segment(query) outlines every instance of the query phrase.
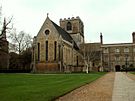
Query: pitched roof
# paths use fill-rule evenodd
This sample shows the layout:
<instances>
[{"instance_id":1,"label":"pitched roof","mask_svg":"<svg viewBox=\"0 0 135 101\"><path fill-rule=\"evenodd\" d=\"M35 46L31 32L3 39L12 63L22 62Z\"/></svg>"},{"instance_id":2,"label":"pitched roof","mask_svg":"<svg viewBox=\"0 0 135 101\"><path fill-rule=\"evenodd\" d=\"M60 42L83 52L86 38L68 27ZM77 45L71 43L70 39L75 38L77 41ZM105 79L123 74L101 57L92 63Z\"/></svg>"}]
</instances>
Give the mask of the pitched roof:
<instances>
[{"instance_id":1,"label":"pitched roof","mask_svg":"<svg viewBox=\"0 0 135 101\"><path fill-rule=\"evenodd\" d=\"M70 35L69 33L68 33L63 29L55 23L52 21L51 21L54 26L58 32L62 37L63 39L71 43L74 42L74 47L75 49L79 49L77 45L73 39Z\"/></svg>"},{"instance_id":2,"label":"pitched roof","mask_svg":"<svg viewBox=\"0 0 135 101\"><path fill-rule=\"evenodd\" d=\"M3 37L2 33L1 35L0 33L0 39L4 38Z\"/></svg>"}]
</instances>

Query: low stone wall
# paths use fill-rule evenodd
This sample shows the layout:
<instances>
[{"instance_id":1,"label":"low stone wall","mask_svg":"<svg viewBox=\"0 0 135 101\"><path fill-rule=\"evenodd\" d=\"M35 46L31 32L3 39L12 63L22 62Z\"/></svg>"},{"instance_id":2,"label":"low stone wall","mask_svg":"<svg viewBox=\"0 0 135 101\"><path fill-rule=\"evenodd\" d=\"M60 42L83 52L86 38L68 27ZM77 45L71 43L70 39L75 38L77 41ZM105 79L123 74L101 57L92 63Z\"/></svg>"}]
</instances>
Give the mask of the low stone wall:
<instances>
[{"instance_id":1,"label":"low stone wall","mask_svg":"<svg viewBox=\"0 0 135 101\"><path fill-rule=\"evenodd\" d=\"M85 67L81 67L80 65L80 67L66 66L60 68L60 65L57 63L37 63L36 66L36 72L41 73L51 73L60 72L64 72L62 73L67 72L67 73L70 72L68 73L75 72L83 72L83 68Z\"/></svg>"},{"instance_id":2,"label":"low stone wall","mask_svg":"<svg viewBox=\"0 0 135 101\"><path fill-rule=\"evenodd\" d=\"M58 63L39 63L37 64L36 65L36 71L39 72L45 73L46 72L60 72L60 71Z\"/></svg>"},{"instance_id":3,"label":"low stone wall","mask_svg":"<svg viewBox=\"0 0 135 101\"><path fill-rule=\"evenodd\" d=\"M77 67L68 66L64 67L64 72L83 72L83 67Z\"/></svg>"}]
</instances>

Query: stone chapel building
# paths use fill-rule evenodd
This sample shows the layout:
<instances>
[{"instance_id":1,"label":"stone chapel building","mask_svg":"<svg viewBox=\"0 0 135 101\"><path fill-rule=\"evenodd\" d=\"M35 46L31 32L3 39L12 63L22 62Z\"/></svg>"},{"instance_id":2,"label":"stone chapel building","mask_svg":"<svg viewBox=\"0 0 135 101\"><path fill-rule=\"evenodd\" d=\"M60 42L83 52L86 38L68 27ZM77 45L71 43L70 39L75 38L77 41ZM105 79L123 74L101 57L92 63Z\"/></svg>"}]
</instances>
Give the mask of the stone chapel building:
<instances>
[{"instance_id":1,"label":"stone chapel building","mask_svg":"<svg viewBox=\"0 0 135 101\"><path fill-rule=\"evenodd\" d=\"M37 36L34 37L33 48L33 71L38 72L69 72L82 71L83 69L84 62L83 61L83 55L80 50L80 44L83 44L84 42L84 27L83 23L79 17L74 18L74 17L66 19L60 19L60 26L59 26L55 23L47 16L47 17L41 28L38 33Z\"/></svg>"}]
</instances>

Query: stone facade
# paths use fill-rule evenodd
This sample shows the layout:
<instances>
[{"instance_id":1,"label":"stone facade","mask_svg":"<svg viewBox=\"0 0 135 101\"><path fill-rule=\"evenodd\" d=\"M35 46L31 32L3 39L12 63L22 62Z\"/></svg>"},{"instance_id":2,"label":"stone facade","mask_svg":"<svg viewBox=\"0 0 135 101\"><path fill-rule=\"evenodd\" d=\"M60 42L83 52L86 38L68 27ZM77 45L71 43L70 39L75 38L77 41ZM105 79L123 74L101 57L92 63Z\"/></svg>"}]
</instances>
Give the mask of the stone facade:
<instances>
[{"instance_id":1,"label":"stone facade","mask_svg":"<svg viewBox=\"0 0 135 101\"><path fill-rule=\"evenodd\" d=\"M121 43L119 44L104 44L101 46L103 50L103 63L104 69L106 69L110 71L115 71L117 68L118 67L121 69L125 67L134 67L135 65L135 44L133 43Z\"/></svg>"},{"instance_id":2,"label":"stone facade","mask_svg":"<svg viewBox=\"0 0 135 101\"><path fill-rule=\"evenodd\" d=\"M83 43L84 43L84 27L83 23L79 17L75 17L77 18L73 17L71 18L67 18L69 19L63 18L65 19L60 19L60 27L69 33L74 40L77 44L78 46Z\"/></svg>"},{"instance_id":3,"label":"stone facade","mask_svg":"<svg viewBox=\"0 0 135 101\"><path fill-rule=\"evenodd\" d=\"M103 44L101 45L102 51L102 61L104 69L104 70L111 71L115 71L119 70L123 68L135 67L135 34L134 32L132 33L133 37L133 42L131 43L124 43L108 44Z\"/></svg>"},{"instance_id":4,"label":"stone facade","mask_svg":"<svg viewBox=\"0 0 135 101\"><path fill-rule=\"evenodd\" d=\"M33 63L32 61L33 67L33 71L38 72L68 72L89 71L116 71L116 69L120 69L130 67L134 67L135 65L135 32L132 34L133 38L133 42L131 43L125 43L107 44L103 44L103 37L101 32L100 35L100 42L94 43L84 43L84 27L83 23L79 17L74 18L74 17L66 19L60 19L60 26L57 25L57 24L50 20L50 19L47 15L47 17L41 28L38 33L34 38L33 47Z\"/></svg>"},{"instance_id":5,"label":"stone facade","mask_svg":"<svg viewBox=\"0 0 135 101\"><path fill-rule=\"evenodd\" d=\"M56 24L47 17L40 30L38 34L34 39L33 54L33 70L37 72L70 72L81 71L82 69L83 62L81 62L83 57L79 50L79 48L76 43L74 39L71 37L69 33ZM61 20L60 21L61 23Z\"/></svg>"}]
</instances>

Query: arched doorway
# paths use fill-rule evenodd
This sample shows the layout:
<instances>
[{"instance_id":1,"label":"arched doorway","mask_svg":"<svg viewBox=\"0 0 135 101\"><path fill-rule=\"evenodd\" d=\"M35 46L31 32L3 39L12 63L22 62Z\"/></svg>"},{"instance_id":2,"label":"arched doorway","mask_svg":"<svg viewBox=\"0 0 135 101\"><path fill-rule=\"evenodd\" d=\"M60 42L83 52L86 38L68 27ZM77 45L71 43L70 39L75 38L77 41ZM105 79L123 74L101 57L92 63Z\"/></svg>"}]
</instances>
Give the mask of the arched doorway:
<instances>
[{"instance_id":1,"label":"arched doorway","mask_svg":"<svg viewBox=\"0 0 135 101\"><path fill-rule=\"evenodd\" d=\"M120 71L120 65L116 65L115 67L115 71L118 72Z\"/></svg>"}]
</instances>

